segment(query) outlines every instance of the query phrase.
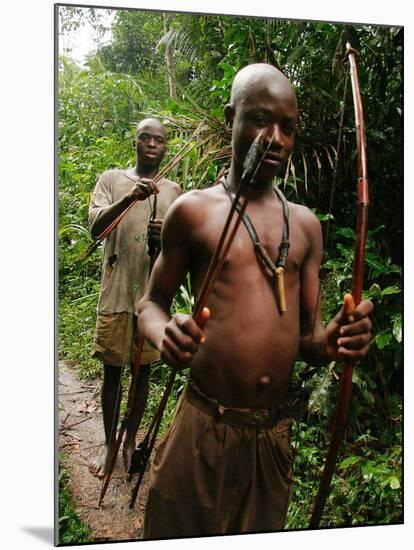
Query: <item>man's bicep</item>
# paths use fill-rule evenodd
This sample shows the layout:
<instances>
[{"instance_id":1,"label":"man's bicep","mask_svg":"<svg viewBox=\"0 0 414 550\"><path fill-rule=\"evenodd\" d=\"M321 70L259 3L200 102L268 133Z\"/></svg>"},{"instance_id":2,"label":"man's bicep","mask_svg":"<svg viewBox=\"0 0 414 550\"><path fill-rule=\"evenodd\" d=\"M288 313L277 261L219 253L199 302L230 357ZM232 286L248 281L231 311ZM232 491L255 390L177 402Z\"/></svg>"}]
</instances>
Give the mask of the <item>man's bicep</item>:
<instances>
[{"instance_id":1,"label":"man's bicep","mask_svg":"<svg viewBox=\"0 0 414 550\"><path fill-rule=\"evenodd\" d=\"M174 247L167 250L163 248L155 264L151 274L146 295L147 299L158 303L166 310L168 310L179 287L184 280L187 272L188 261L186 253L179 247Z\"/></svg>"},{"instance_id":2,"label":"man's bicep","mask_svg":"<svg viewBox=\"0 0 414 550\"><path fill-rule=\"evenodd\" d=\"M90 230L92 231L102 212L105 209L113 203L111 181L108 172L104 172L100 177L91 196L88 214L88 221Z\"/></svg>"},{"instance_id":3,"label":"man's bicep","mask_svg":"<svg viewBox=\"0 0 414 550\"><path fill-rule=\"evenodd\" d=\"M188 270L189 262L189 244L188 240L191 233L188 221L185 216L186 209L182 205L174 203L168 212L163 225L161 236L161 251L152 271L147 293L147 297L151 300L160 303L165 309L169 307L180 285L184 281Z\"/></svg>"}]
</instances>

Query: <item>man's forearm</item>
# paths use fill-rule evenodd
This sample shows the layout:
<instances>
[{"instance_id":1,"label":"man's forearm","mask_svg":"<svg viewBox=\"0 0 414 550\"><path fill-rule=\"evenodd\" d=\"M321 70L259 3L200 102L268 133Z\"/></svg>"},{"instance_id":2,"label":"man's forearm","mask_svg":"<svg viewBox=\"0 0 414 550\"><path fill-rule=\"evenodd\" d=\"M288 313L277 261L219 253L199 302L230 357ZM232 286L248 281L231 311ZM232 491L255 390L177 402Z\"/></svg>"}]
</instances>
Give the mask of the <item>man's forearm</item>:
<instances>
[{"instance_id":1,"label":"man's forearm","mask_svg":"<svg viewBox=\"0 0 414 550\"><path fill-rule=\"evenodd\" d=\"M309 363L316 364L321 364L329 360L327 350L327 344L325 331L321 331L316 335L312 335L303 336L300 341L300 348L301 354L304 360Z\"/></svg>"},{"instance_id":2,"label":"man's forearm","mask_svg":"<svg viewBox=\"0 0 414 550\"><path fill-rule=\"evenodd\" d=\"M154 347L159 350L160 350L165 331L165 328L170 319L169 313L163 309L161 305L154 301L144 299L144 301L141 301L138 307L138 330L150 343Z\"/></svg>"},{"instance_id":3,"label":"man's forearm","mask_svg":"<svg viewBox=\"0 0 414 550\"><path fill-rule=\"evenodd\" d=\"M94 223L91 227L91 233L93 238L98 238L101 233L117 218L119 214L124 211L126 207L128 207L131 202L131 198L129 194L124 197L115 203L107 207L102 209Z\"/></svg>"}]
</instances>

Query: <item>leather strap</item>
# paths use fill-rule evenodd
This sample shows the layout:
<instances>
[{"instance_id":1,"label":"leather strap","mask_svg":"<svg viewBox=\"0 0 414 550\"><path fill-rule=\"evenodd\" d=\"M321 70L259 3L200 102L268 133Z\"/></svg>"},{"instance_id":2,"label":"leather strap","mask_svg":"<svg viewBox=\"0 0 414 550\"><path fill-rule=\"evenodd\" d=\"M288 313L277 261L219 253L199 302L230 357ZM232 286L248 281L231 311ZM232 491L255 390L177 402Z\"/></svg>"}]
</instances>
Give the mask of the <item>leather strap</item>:
<instances>
[{"instance_id":1,"label":"leather strap","mask_svg":"<svg viewBox=\"0 0 414 550\"><path fill-rule=\"evenodd\" d=\"M290 245L289 238L289 210L287 201L282 192L277 188L273 188L275 192L282 204L283 209L284 221L282 240L279 249L279 255L276 264L273 263L262 245L252 222L247 213L243 213L242 220L248 232L254 246L256 253L269 270L274 274L276 273L276 267L285 267L288 254L288 250ZM232 202L235 199L229 188L224 177L221 182ZM241 211L239 202L236 206L237 212Z\"/></svg>"}]
</instances>

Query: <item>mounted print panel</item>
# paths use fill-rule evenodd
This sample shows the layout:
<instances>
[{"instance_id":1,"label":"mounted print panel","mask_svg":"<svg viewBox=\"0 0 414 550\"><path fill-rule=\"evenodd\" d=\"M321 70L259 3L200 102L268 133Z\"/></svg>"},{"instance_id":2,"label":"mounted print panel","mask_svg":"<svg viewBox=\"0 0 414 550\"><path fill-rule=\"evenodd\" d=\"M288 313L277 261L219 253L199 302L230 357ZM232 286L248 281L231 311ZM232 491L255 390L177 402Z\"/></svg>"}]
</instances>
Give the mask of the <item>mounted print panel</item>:
<instances>
[{"instance_id":1,"label":"mounted print panel","mask_svg":"<svg viewBox=\"0 0 414 550\"><path fill-rule=\"evenodd\" d=\"M257 17L57 4L55 8L58 241L58 363L56 367L56 497L55 540L57 545L165 539L398 524L403 523L402 476L402 389L403 27Z\"/></svg>"}]
</instances>

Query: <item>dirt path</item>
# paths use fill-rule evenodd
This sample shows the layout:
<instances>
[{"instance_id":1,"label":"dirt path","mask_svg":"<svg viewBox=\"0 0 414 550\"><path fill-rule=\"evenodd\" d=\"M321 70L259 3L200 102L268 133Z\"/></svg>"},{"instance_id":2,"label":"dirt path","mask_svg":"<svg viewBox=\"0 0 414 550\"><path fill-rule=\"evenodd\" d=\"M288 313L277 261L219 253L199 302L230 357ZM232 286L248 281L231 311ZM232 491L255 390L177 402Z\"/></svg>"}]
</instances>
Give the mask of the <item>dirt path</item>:
<instances>
[{"instance_id":1,"label":"dirt path","mask_svg":"<svg viewBox=\"0 0 414 550\"><path fill-rule=\"evenodd\" d=\"M69 488L82 520L90 526L93 538L97 541L113 541L139 539L142 533L144 505L147 492L147 480L145 476L134 510L129 510L129 500L134 481L128 484L120 455L103 503L98 509L98 503L102 482L93 476L88 469L89 459L100 450L104 439L98 383L83 384L76 378L74 369L62 360L59 364L59 447L62 465L69 472L71 481Z\"/></svg>"}]
</instances>

